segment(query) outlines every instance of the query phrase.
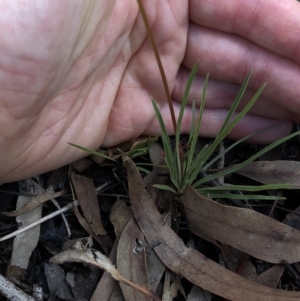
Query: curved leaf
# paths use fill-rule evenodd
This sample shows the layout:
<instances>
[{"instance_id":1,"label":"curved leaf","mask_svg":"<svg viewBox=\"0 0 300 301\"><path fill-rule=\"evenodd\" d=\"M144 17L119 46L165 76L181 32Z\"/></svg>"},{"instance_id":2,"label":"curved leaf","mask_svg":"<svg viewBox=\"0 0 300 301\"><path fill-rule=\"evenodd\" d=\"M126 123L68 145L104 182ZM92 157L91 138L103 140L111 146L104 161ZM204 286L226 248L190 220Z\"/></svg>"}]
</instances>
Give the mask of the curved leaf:
<instances>
[{"instance_id":1,"label":"curved leaf","mask_svg":"<svg viewBox=\"0 0 300 301\"><path fill-rule=\"evenodd\" d=\"M152 200L143 186L143 182L138 171L133 163L130 159L126 159L128 176L129 192L132 204L132 208L136 219L149 244L154 250L167 267L176 273L181 275L193 283L211 292L233 301L295 301L300 299L300 293L269 288L244 278L228 270L191 248L187 248L183 242L167 224L164 219L157 210Z\"/></svg>"}]
</instances>

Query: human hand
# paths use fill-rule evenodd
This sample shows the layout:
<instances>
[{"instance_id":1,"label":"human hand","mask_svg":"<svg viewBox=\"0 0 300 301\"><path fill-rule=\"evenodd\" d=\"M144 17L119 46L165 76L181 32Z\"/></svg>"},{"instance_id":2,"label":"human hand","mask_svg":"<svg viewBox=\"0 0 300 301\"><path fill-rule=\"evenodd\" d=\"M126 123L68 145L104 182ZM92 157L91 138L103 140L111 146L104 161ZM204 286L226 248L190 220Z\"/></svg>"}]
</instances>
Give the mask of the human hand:
<instances>
[{"instance_id":1,"label":"human hand","mask_svg":"<svg viewBox=\"0 0 300 301\"><path fill-rule=\"evenodd\" d=\"M171 134L172 128L165 96L157 67L135 0L117 1L81 1L69 0L60 1L40 0L35 2L29 1L1 2L0 19L1 38L0 43L0 123L0 161L1 165L0 182L13 181L51 170L80 158L84 154L66 143L71 142L90 148L102 146L112 146L140 135L159 134L159 129L149 96L150 94L158 103ZM201 26L214 27L203 16L199 17L193 11L216 5L214 14L228 23L232 17L228 12L242 1L228 1L228 11L217 1L190 1L190 17L196 24L191 24L189 33L188 1L176 0L168 2L144 1L173 96L175 110L178 112L182 93L189 70L196 60L200 61L200 75L210 71L211 78L220 80L211 82L201 135L215 136L240 85L253 63L258 61L251 51L263 58L270 53L271 72L262 65L254 64L254 75L249 87L254 90L266 80L270 83L262 100L231 134L231 138L239 138L253 131L273 124L279 126L268 132L268 140L257 137L258 142L269 142L287 134L291 127L291 121L297 121L299 116L295 112L297 96L300 92L299 88L290 92L290 87L282 85L278 94L282 78L272 76L277 66L291 80L298 65L288 58L296 53L296 37L291 35L287 43L295 48L289 54L276 31L272 39L274 49L266 50L256 45L265 41L270 32L261 30L260 40L244 41L242 37L233 37L221 31L210 31ZM262 26L256 19L269 13L268 5L275 8L275 1L269 0L246 21L259 30ZM231 41L230 47L237 47L238 58L232 56L224 60L227 44ZM290 5L294 28L300 21L295 11L300 6L293 6L293 0L286 1ZM192 108L188 106L182 130L188 132ZM202 76L198 76L191 94L199 96ZM247 44L250 50L244 58L239 45ZM280 27L289 29L291 16L287 16ZM210 51L211 44L202 44L206 38L219 44ZM236 19L236 28L242 28L244 19ZM244 2L253 9L257 8L256 4ZM286 99L285 109L279 104ZM272 19L267 19L265 26L272 23ZM223 66L217 61L222 58ZM280 50L279 56L273 53ZM247 91L248 97L253 92ZM276 94L271 92L276 88ZM288 14L288 9L283 13Z\"/></svg>"},{"instance_id":2,"label":"human hand","mask_svg":"<svg viewBox=\"0 0 300 301\"><path fill-rule=\"evenodd\" d=\"M300 122L300 104L299 100L300 92L299 84L300 76L300 51L299 44L300 22L300 3L292 0L286 0L279 2L275 0L257 1L245 1L230 0L225 2L220 0L210 0L204 1L190 0L190 23L186 54L182 65L189 68L181 73L181 79L184 83L188 76L188 71L197 59L199 60L199 75L195 80L191 95L198 93L203 86L204 77L209 71L210 79L206 105L206 111L212 110L212 115L222 121L248 72L252 67L253 71L249 85L241 107L244 107L249 100L264 82L268 84L251 113L256 116L267 117L277 120ZM251 128L251 124L244 120L244 124L233 134L234 138L240 137L239 132ZM270 142L278 138L269 133L257 138L262 141L266 138ZM173 89L178 93L181 88ZM277 128L282 136L281 128ZM262 123L258 119L257 124ZM247 118L252 118L250 114Z\"/></svg>"}]
</instances>

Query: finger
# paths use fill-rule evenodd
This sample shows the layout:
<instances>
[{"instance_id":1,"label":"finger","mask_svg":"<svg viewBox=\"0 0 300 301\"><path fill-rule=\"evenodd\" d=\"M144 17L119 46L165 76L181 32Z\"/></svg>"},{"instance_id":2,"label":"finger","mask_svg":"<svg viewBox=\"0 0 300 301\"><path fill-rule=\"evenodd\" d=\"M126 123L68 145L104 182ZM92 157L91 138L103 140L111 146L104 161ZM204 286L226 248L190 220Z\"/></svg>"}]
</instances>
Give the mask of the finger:
<instances>
[{"instance_id":1,"label":"finger","mask_svg":"<svg viewBox=\"0 0 300 301\"><path fill-rule=\"evenodd\" d=\"M294 0L286 0L282 1L274 0L266 0L262 1L258 0L238 0L240 1L232 0L225 1L221 0L208 0L204 1L194 0L190 0L190 19L197 24L242 36L247 39L256 43L271 51L292 59L300 63L299 33L300 23L300 4Z\"/></svg>"},{"instance_id":2,"label":"finger","mask_svg":"<svg viewBox=\"0 0 300 301\"><path fill-rule=\"evenodd\" d=\"M238 140L256 131L270 127L271 129L258 135L252 137L247 141L250 142L265 144L269 144L287 135L291 132L292 126L291 122L283 122L252 115L246 115L232 131L228 136L228 138ZM224 122L228 113L228 110L220 109L205 109L203 115L200 132L200 136L207 137L216 137ZM182 133L189 133L192 117L192 112L191 107L186 107L186 108L182 123ZM166 106L161 108L161 113L165 123L167 130L169 134L174 134L172 123L168 107ZM154 118L144 133L146 135L157 135L161 133L157 118ZM177 115L179 114L180 107L179 103L174 102L174 108Z\"/></svg>"},{"instance_id":3,"label":"finger","mask_svg":"<svg viewBox=\"0 0 300 301\"><path fill-rule=\"evenodd\" d=\"M241 85L233 84L227 82L209 79L205 99L205 108L216 109L230 109L241 88ZM263 97L260 97L248 113L255 115L283 121L292 121L300 123L300 115L295 114L270 100ZM191 71L187 68L181 67L178 73L172 95L175 100L180 102L183 97L185 88ZM188 98L188 103L191 104L194 99L199 106L204 85L205 78L202 76L196 75L192 84ZM249 102L254 95L256 93L247 89L238 107L238 110L242 110Z\"/></svg>"},{"instance_id":4,"label":"finger","mask_svg":"<svg viewBox=\"0 0 300 301\"><path fill-rule=\"evenodd\" d=\"M240 37L193 24L190 24L186 55L183 64L190 68L199 60L199 74L204 75L209 72L211 78L238 84L242 84L249 70L253 68L251 79L248 87L255 92L264 82L268 83L262 95L267 98L273 100L280 105L283 104L287 109L300 114L299 100L300 96L299 80L300 76L300 68L291 61L271 52Z\"/></svg>"}]
</instances>

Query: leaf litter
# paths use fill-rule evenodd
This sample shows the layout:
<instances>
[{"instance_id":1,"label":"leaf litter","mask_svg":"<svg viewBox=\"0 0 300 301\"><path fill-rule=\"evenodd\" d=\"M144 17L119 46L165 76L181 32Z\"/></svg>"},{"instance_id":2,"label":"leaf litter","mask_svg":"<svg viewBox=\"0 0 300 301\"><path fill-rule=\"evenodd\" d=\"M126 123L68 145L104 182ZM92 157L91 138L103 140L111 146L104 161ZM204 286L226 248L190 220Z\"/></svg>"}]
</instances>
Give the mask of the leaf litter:
<instances>
[{"instance_id":1,"label":"leaf litter","mask_svg":"<svg viewBox=\"0 0 300 301\"><path fill-rule=\"evenodd\" d=\"M23 280L26 276L26 270L28 266L30 257L31 257L32 253L36 247L39 239L40 229L40 225L39 225L25 232L21 233L14 238L13 246L13 250L8 268L7 274L8 278L14 278L18 280ZM42 208L43 207L39 206L29 212L28 212L16 217L17 222L24 227L40 219L42 214ZM27 193L36 193L36 190L27 179L19 182L20 187L20 191ZM17 210L21 208L27 204L31 202L31 197L23 196L22 195L18 197L17 204Z\"/></svg>"},{"instance_id":2,"label":"leaf litter","mask_svg":"<svg viewBox=\"0 0 300 301\"><path fill-rule=\"evenodd\" d=\"M298 233L291 228L283 225L250 210L229 207L201 196L189 186L184 190L185 181L176 189L184 194L178 197L175 202L168 195L168 202L164 195L154 189L153 184L172 191L176 191L168 184L168 176L161 177L162 169L153 168L153 173L143 182L133 163L127 159L128 169L129 193L135 218L130 218L130 214L118 224L118 219L122 214L120 210L111 218L119 244L116 239L112 248L112 241L108 234L109 229L102 222L98 197L92 180L81 175L71 175L82 214L75 208L75 214L80 224L100 245L106 254L110 253L113 263L95 248L75 240L74 246L55 255L52 260L61 263L74 261L97 265L110 273L105 272L92 299L115 301L120 300L149 300L149 297L159 300L152 292L155 292L165 300L171 300L178 297L179 290L184 299L185 292L181 282L183 277L195 284L187 296L188 300L210 300L212 292L230 300L298 300L300 294L266 287L276 288L285 266L297 279L298 258L294 253L286 255L299 242ZM249 277L268 286L260 285L228 270L194 249L194 243L188 248L179 236L181 220L186 220L187 227L200 237L207 239L220 248L223 255L224 266L233 265L231 261L236 259L237 263L233 270L238 270L240 265L244 263L248 264L251 273L255 266L249 261L250 255L275 263L283 263L286 265L275 265L259 276L254 273ZM94 155L93 160L104 166L109 159L115 165L114 172L122 168L118 163L119 158L125 153L132 158L146 154L149 149L149 145L155 141L157 137L123 146L114 150L96 152L80 147ZM246 165L239 165L252 179L266 183L274 183L271 174L278 171L277 163L266 163L274 166L261 172L256 169L247 170ZM278 169L283 172L277 177L278 183L292 183L294 186L281 186L285 188L298 187L297 170L293 170L294 179L288 170ZM71 288L75 299L80 301L82 297L76 294L77 284L74 280L75 273L71 272L66 275L65 280ZM78 174L93 167L91 160L75 164ZM117 282L110 281L109 273L116 279L136 289L130 289L122 284L123 294ZM177 143L179 139L180 125L176 127L176 121L172 113ZM273 194L272 196L260 196L261 199L270 200L284 199ZM189 152L189 168L194 168L193 159L194 152ZM236 125L232 123L220 134L222 137ZM232 246L247 253L238 255L228 246ZM119 269L127 278L122 277L114 266L116 260ZM167 92L171 114L173 110L170 96ZM177 163L183 162L177 149ZM244 200L252 199L253 195L243 195ZM228 116L228 122L234 112L233 108ZM179 201L178 207L185 208L182 212L176 210ZM198 179L198 185L208 179ZM223 177L228 174L220 172L218 177ZM285 254L282 245L288 244ZM253 157L257 158L264 152L259 152ZM96 160L95 156L101 154L101 160ZM215 140L210 150L218 145ZM239 197L233 194L228 194L230 198ZM133 279L140 286L128 281ZM256 101L252 99L248 108ZM165 141L169 141L169 137L162 137ZM139 166L139 170L148 171L144 168ZM297 242L291 242L295 235ZM168 89L163 75L164 86ZM194 140L188 142L196 143L197 135ZM159 164L164 163L159 156ZM182 171L179 163L179 176ZM71 300L72 296L62 298ZM252 191L253 187L248 186L248 190ZM197 173L199 168L196 168L193 174ZM140 296L137 291L144 292ZM266 245L269 252L265 253ZM197 166L203 164L197 161ZM231 170L237 172L234 166ZM220 217L226 217L224 222ZM279 187L267 186L274 189ZM146 14L141 7L142 14ZM198 132L195 127L193 133ZM263 226L267 229L258 229ZM256 95L262 91L263 86ZM144 190L145 185L149 191ZM235 186L238 190L242 187ZM210 291L205 291L198 286ZM235 102L236 108L239 102Z\"/></svg>"},{"instance_id":3,"label":"leaf litter","mask_svg":"<svg viewBox=\"0 0 300 301\"><path fill-rule=\"evenodd\" d=\"M129 193L132 204L133 211L136 219L149 244L155 251L158 256L169 269L184 277L191 282L213 293L233 301L238 301L242 300L249 301L259 300L270 301L286 301L299 300L300 293L275 289L267 287L246 279L232 272L227 270L195 250L185 246L183 242L167 224L157 210L147 192L144 188L142 179L133 162L127 158L126 162L128 173L128 177Z\"/></svg>"},{"instance_id":4,"label":"leaf litter","mask_svg":"<svg viewBox=\"0 0 300 301\"><path fill-rule=\"evenodd\" d=\"M244 296L246 291L248 300L298 300L299 297L297 293L286 292L275 289L278 284L282 274L285 269L285 265L275 265L251 281L246 281L243 277L228 271L216 263L208 259L197 251L186 247L182 242L178 235L173 232L170 236L168 231L171 231L169 219L172 220L172 226L173 230L175 217L180 223L180 216L174 216L172 212L168 212L168 206L160 206L160 212L165 212L162 216L158 213L156 208L149 209L147 214L143 216L137 206L144 205L144 185L148 188L156 204L160 205L164 203L164 199L159 191L158 192L151 186L156 182L162 183L166 182L168 178L162 173L163 169L154 167L152 172L146 176L146 179L140 182L133 178L131 173L128 174L128 179L131 184L136 189L139 196L135 204L134 198L130 189L130 195L132 203L132 208L126 204L124 200L118 199L111 211L111 221L115 228L116 235L120 240L122 236L127 237L127 242L122 241L122 247L123 251L119 253L118 260L118 265L122 266L122 261L131 261L130 256L133 258L142 254L145 259L143 262L142 269L134 269L135 265L131 264L123 277L135 273L142 278L148 278L148 283L142 287L149 289L162 298L172 298L169 296L175 296L175 285L172 281L167 285L168 277L167 279L165 269L166 267L175 273L202 287L203 294L203 298L210 298L208 292L203 289L206 289L212 293L220 295L230 300L238 300L239 296ZM105 273L102 277L99 283L99 288L94 293L94 300L115 301L136 300L132 297L137 292L133 291L124 299L125 295L116 281L111 281L112 277ZM190 220L190 215L186 214L188 218L187 226L191 231L195 226L200 231L198 226L202 219L201 215L205 210L198 208L199 204L192 203L192 207L197 214L198 219ZM136 216L143 234L138 234L129 236L129 232L133 233L131 227L126 227L129 221L133 224L132 213ZM145 230L141 225L141 219L151 219L150 237L154 233L154 243L150 238L150 243L148 244L149 239ZM299 224L297 212L287 215L287 223L290 222L293 227ZM221 247L222 253L230 254L226 247L226 242L218 238L215 241L216 246ZM106 235L96 235L92 232L90 227L85 218L81 216L82 220L93 235L97 237L96 241ZM137 237L142 247L142 253L135 254L133 251L137 243ZM286 251L286 257L282 252L282 257L289 262L293 254ZM186 291L187 298L198 298L200 301L200 293L196 296ZM152 264L149 258L154 254L159 265ZM251 211L222 205L214 202L220 208L227 207L231 209L239 209L241 211ZM245 237L243 238L244 242L250 241L247 233L243 232ZM163 249L163 244L159 245L162 238L166 239L166 245ZM234 221L240 214L233 214ZM272 249L268 256L273 256L274 249ZM256 282L263 283L264 286L257 286ZM180 201L184 197L178 197L175 202ZM228 235L235 236L234 232L230 231ZM266 290L266 285L275 290ZM168 249L171 245L174 247L172 252ZM178 281L177 287L180 287L181 277ZM208 228L213 228L213 220ZM264 217L266 220L275 222L269 218ZM232 291L236 291L235 296L232 296ZM211 204L212 200L205 200ZM199 291L197 286L193 290ZM210 239L209 233L205 236ZM178 254L173 252L179 250ZM161 163L161 156L158 161ZM161 152L160 147L157 152ZM198 232L195 234L201 236ZM161 259L157 257L156 252ZM259 245L255 247L259 249ZM238 257L234 257L238 261ZM198 265L202 265L201 269ZM107 252L109 255L109 248ZM224 286L226 290L224 293Z\"/></svg>"},{"instance_id":5,"label":"leaf litter","mask_svg":"<svg viewBox=\"0 0 300 301\"><path fill-rule=\"evenodd\" d=\"M237 174L243 175L263 184L271 184L288 183L292 184L291 189L300 189L300 162L296 161L277 160L275 161L260 161L252 162L249 164L236 171Z\"/></svg>"},{"instance_id":6,"label":"leaf litter","mask_svg":"<svg viewBox=\"0 0 300 301\"><path fill-rule=\"evenodd\" d=\"M180 198L180 200L184 206L190 230L196 234L203 233L218 241L222 242L251 255L259 259L274 263L282 263L284 259L292 262L296 262L300 261L300 231L285 225L253 210L222 205L199 194L192 188L188 187L185 192Z\"/></svg>"}]
</instances>

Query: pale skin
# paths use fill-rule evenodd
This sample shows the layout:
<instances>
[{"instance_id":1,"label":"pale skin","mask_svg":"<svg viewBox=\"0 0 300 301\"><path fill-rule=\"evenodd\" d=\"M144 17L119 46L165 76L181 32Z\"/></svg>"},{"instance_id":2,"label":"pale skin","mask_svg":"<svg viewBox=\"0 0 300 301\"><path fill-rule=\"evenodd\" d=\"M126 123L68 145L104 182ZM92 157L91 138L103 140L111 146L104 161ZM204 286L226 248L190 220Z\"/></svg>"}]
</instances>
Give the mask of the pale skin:
<instances>
[{"instance_id":1,"label":"pale skin","mask_svg":"<svg viewBox=\"0 0 300 301\"><path fill-rule=\"evenodd\" d=\"M142 20L138 13L136 0L97 1L67 0L19 0L11 1L1 0L0 6L0 183L19 180L58 168L85 156L83 152L66 143L71 142L90 148L109 147L142 135L155 135L160 133L150 99L150 94L158 103L170 133L172 133L172 126L165 95L154 56L148 41ZM253 66L253 75L242 106L246 104L253 94L263 83L268 82L267 87L258 103L240 124L230 133L230 138L238 139L254 131L271 125L275 128L251 140L260 143L269 143L290 133L292 122L300 121L300 41L300 4L294 0L226 0L171 0L167 1L143 0L166 73L175 109L177 113L188 74L195 62L199 60L199 71L193 86L183 125L183 131L188 133L191 119L191 102L194 97L198 104L204 77L208 71L211 77L201 132L201 136L214 137L221 125L249 69Z\"/></svg>"}]
</instances>

